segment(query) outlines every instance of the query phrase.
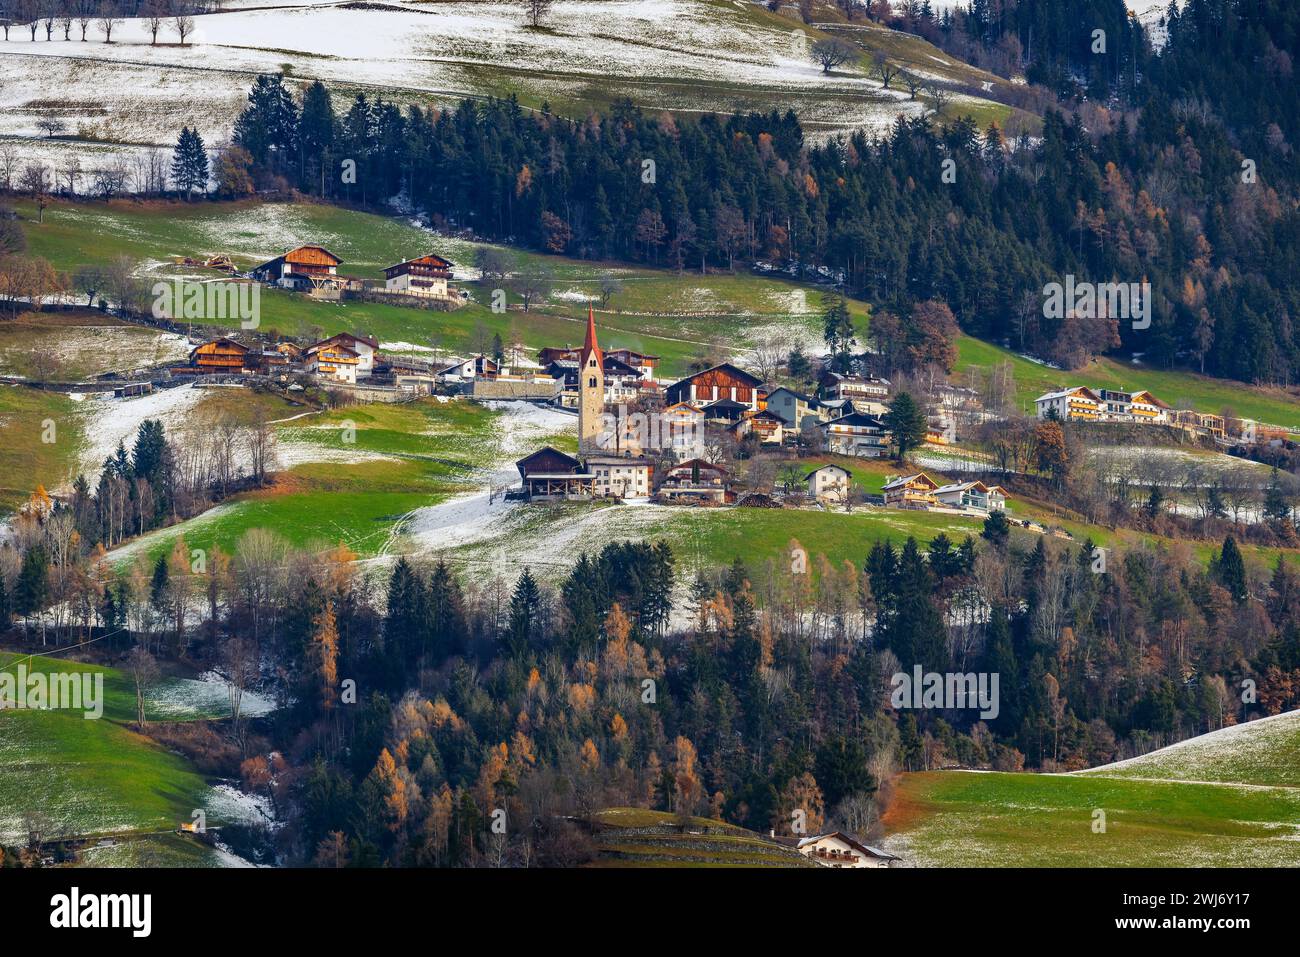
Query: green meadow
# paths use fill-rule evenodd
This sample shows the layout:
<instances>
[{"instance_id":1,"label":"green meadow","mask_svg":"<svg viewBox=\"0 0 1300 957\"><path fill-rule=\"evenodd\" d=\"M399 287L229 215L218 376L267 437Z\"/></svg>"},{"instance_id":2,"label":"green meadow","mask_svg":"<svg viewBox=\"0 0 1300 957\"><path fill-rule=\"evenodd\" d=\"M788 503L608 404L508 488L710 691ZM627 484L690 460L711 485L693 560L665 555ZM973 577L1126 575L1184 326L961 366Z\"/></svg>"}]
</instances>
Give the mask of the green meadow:
<instances>
[{"instance_id":1,"label":"green meadow","mask_svg":"<svg viewBox=\"0 0 1300 957\"><path fill-rule=\"evenodd\" d=\"M1135 780L1097 776L950 772L907 773L901 778L885 820L890 850L917 866L1197 867L1202 866L1300 866L1300 788L1244 788L1233 785Z\"/></svg>"},{"instance_id":2,"label":"green meadow","mask_svg":"<svg viewBox=\"0 0 1300 957\"><path fill-rule=\"evenodd\" d=\"M294 547L332 547L341 543L365 559L388 552L401 521L409 512L480 484L479 470L495 461L501 440L493 426L501 412L466 401L444 402L426 399L408 403L349 406L279 424L280 451L303 461L278 474L271 488L238 496L189 521L147 534L115 555L120 563L144 554L151 560L166 552L179 534L190 547L234 550L240 538L252 528L267 529Z\"/></svg>"},{"instance_id":3,"label":"green meadow","mask_svg":"<svg viewBox=\"0 0 1300 957\"><path fill-rule=\"evenodd\" d=\"M13 511L26 501L38 483L43 483L47 489L53 489L72 477L82 437L83 426L76 403L63 394L42 391L14 385L0 385L0 515Z\"/></svg>"},{"instance_id":4,"label":"green meadow","mask_svg":"<svg viewBox=\"0 0 1300 957\"><path fill-rule=\"evenodd\" d=\"M0 833L7 842L17 839L25 812L40 812L48 818L55 831L76 835L132 830L168 830L189 819L192 809L203 807L208 784L184 759L128 727L135 721L135 691L129 677L119 670L50 658L0 653L0 669L16 676L20 661L31 672L103 673L104 709L102 718L87 720L79 710L0 710ZM146 710L154 718L174 716L155 707Z\"/></svg>"},{"instance_id":5,"label":"green meadow","mask_svg":"<svg viewBox=\"0 0 1300 957\"><path fill-rule=\"evenodd\" d=\"M748 274L698 274L569 259L510 249L521 271L543 267L551 274L549 295L526 313L513 293L506 314L489 309L491 290L476 282L459 283L474 299L450 313L376 303L320 301L278 290L261 290L260 328L289 336L348 331L369 333L383 340L451 351L470 352L484 330L508 342L517 336L532 349L581 343L587 303L600 297L600 277L614 274L624 286L598 313L602 344L609 348L629 348L661 356L662 374L680 374L701 353L724 358L778 329L815 343L819 339L821 290L794 282ZM340 273L377 280L385 266L428 251L437 251L465 269L483 244L436 236L402 220L318 204L111 202L53 203L38 224L31 204L18 203L31 253L47 258L60 270L71 272L84 263L104 262L122 254L143 263L155 278L220 274L174 263L227 252L241 269L251 268L301 243L324 245L343 259ZM864 303L851 304L859 319L868 313Z\"/></svg>"}]
</instances>

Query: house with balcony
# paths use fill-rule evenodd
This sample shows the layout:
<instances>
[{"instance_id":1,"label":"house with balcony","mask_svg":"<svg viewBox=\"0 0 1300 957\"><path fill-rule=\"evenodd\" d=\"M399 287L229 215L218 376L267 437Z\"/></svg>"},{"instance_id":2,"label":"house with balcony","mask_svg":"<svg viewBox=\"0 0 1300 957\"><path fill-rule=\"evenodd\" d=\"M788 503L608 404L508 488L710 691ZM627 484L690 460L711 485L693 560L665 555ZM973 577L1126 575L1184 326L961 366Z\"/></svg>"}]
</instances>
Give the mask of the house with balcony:
<instances>
[{"instance_id":1,"label":"house with balcony","mask_svg":"<svg viewBox=\"0 0 1300 957\"><path fill-rule=\"evenodd\" d=\"M935 490L933 494L939 504L947 507L976 509L985 512L1000 510L1006 510L1006 492L999 486L988 486L979 480L945 485Z\"/></svg>"},{"instance_id":2,"label":"house with balcony","mask_svg":"<svg viewBox=\"0 0 1300 957\"><path fill-rule=\"evenodd\" d=\"M442 257L431 253L384 268L385 293L445 300L451 298L449 287L454 264Z\"/></svg>"},{"instance_id":3,"label":"house with balcony","mask_svg":"<svg viewBox=\"0 0 1300 957\"><path fill-rule=\"evenodd\" d=\"M881 458L888 454L891 432L879 418L861 413L853 412L827 422L820 426L825 433L827 450L837 454L869 458Z\"/></svg>"},{"instance_id":4,"label":"house with balcony","mask_svg":"<svg viewBox=\"0 0 1300 957\"><path fill-rule=\"evenodd\" d=\"M891 478L883 485L882 492L885 505L903 508L929 508L938 504L935 493L940 486L924 472L911 475Z\"/></svg>"},{"instance_id":5,"label":"house with balcony","mask_svg":"<svg viewBox=\"0 0 1300 957\"><path fill-rule=\"evenodd\" d=\"M889 380L873 376L860 376L831 372L825 372L819 381L819 398L826 400L860 400L882 402L888 399L891 389L891 384Z\"/></svg>"},{"instance_id":6,"label":"house with balcony","mask_svg":"<svg viewBox=\"0 0 1300 957\"><path fill-rule=\"evenodd\" d=\"M728 487L729 473L724 467L701 459L692 459L674 466L667 471L656 493L656 497L662 502L682 504L724 504L733 497Z\"/></svg>"},{"instance_id":7,"label":"house with balcony","mask_svg":"<svg viewBox=\"0 0 1300 957\"><path fill-rule=\"evenodd\" d=\"M1043 420L1054 417L1062 421L1087 421L1094 422L1102 419L1105 408L1105 404L1100 394L1086 387L1074 387L1047 393L1035 399L1037 419Z\"/></svg>"}]
</instances>

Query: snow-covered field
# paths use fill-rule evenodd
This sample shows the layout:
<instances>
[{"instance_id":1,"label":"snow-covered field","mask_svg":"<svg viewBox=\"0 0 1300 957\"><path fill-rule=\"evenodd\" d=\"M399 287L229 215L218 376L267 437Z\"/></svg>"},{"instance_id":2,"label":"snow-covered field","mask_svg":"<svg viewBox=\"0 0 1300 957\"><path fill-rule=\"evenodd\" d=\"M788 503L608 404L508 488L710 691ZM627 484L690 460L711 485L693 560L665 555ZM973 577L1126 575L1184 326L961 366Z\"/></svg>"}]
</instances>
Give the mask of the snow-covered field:
<instances>
[{"instance_id":1,"label":"snow-covered field","mask_svg":"<svg viewBox=\"0 0 1300 957\"><path fill-rule=\"evenodd\" d=\"M194 679L176 678L163 681L149 691L149 703L152 713L164 720L183 720L201 716L230 714L229 683L216 672L208 671ZM241 699L240 709L242 717L256 717L268 714L276 708L272 698L247 689Z\"/></svg>"},{"instance_id":2,"label":"snow-covered field","mask_svg":"<svg viewBox=\"0 0 1300 957\"><path fill-rule=\"evenodd\" d=\"M1231 726L1186 740L1144 755L1075 773L1079 775L1229 783L1245 786L1277 786L1300 787L1300 709Z\"/></svg>"},{"instance_id":3,"label":"snow-covered field","mask_svg":"<svg viewBox=\"0 0 1300 957\"><path fill-rule=\"evenodd\" d=\"M846 66L828 78L807 57L808 38L797 24L757 16L755 7L737 0L563 0L555 4L544 31L527 29L518 3L452 1L435 3L292 3L233 9L196 18L198 28L183 48L168 27L152 45L144 20L126 19L106 44L93 24L86 42L63 40L59 29L50 42L17 29L0 48L5 83L0 88L0 137L16 143L25 159L36 155L56 165L74 151L89 168L117 159L135 161L143 148L172 145L181 126L195 124L210 146L227 139L255 74L288 72L295 81L321 80L346 93L362 89L404 102L446 106L468 96L520 94L557 103L626 95L643 107L696 111L795 108L811 127L885 129L897 115L919 113L922 105ZM46 118L63 122L63 139L46 139L38 124Z\"/></svg>"},{"instance_id":4,"label":"snow-covered field","mask_svg":"<svg viewBox=\"0 0 1300 957\"><path fill-rule=\"evenodd\" d=\"M149 419L161 419L168 435L183 427L190 414L203 397L203 390L187 385L158 391L150 395L133 398L120 399L107 395L93 395L82 401L81 410L87 417L83 425L86 442L80 454L80 467L93 483L106 459L114 454L120 441L125 444L129 453L140 424Z\"/></svg>"},{"instance_id":5,"label":"snow-covered field","mask_svg":"<svg viewBox=\"0 0 1300 957\"><path fill-rule=\"evenodd\" d=\"M123 372L164 364L185 362L190 348L185 336L120 325L70 325L41 328L39 342L28 341L19 346L0 346L0 373L23 367L35 347L46 351L66 370L80 370L88 377L111 371Z\"/></svg>"},{"instance_id":6,"label":"snow-covered field","mask_svg":"<svg viewBox=\"0 0 1300 957\"><path fill-rule=\"evenodd\" d=\"M497 448L481 468L480 479L484 486L484 490L453 497L440 503L415 510L407 518L403 530L417 552L438 551L462 546L492 538L505 532L507 517L520 503L505 501L502 495L505 485L518 483L518 473L513 463L538 446L544 437L577 426L573 415L523 402L488 403L504 412L497 427L500 440Z\"/></svg>"}]
</instances>

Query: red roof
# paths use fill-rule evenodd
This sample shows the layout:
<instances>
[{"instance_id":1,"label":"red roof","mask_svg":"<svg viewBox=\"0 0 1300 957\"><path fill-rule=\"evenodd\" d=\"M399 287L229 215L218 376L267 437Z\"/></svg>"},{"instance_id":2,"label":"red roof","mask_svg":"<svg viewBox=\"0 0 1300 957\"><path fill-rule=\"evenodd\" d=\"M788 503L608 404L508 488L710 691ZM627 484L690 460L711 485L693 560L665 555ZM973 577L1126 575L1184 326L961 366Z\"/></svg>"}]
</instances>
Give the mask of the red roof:
<instances>
[{"instance_id":1,"label":"red roof","mask_svg":"<svg viewBox=\"0 0 1300 957\"><path fill-rule=\"evenodd\" d=\"M594 312L593 307L589 305L589 313L585 341L579 356L580 366L586 367L589 355L594 353L603 370L604 356L598 344L594 320Z\"/></svg>"}]
</instances>

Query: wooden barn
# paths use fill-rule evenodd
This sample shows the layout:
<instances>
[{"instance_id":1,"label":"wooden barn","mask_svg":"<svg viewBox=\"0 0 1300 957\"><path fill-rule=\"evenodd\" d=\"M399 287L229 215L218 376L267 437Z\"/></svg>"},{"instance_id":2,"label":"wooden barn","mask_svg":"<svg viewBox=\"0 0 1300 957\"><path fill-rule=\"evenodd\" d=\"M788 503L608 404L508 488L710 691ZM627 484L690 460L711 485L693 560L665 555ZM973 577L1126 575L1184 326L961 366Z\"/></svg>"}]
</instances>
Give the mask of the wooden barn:
<instances>
[{"instance_id":1,"label":"wooden barn","mask_svg":"<svg viewBox=\"0 0 1300 957\"><path fill-rule=\"evenodd\" d=\"M521 478L524 495L530 501L553 501L571 499L589 499L595 496L596 476L583 470L580 460L548 446L546 446L515 462Z\"/></svg>"},{"instance_id":2,"label":"wooden barn","mask_svg":"<svg viewBox=\"0 0 1300 957\"><path fill-rule=\"evenodd\" d=\"M449 297L448 283L452 277L453 263L437 255L430 253L385 268L385 291L394 294L444 299Z\"/></svg>"},{"instance_id":3,"label":"wooden barn","mask_svg":"<svg viewBox=\"0 0 1300 957\"><path fill-rule=\"evenodd\" d=\"M761 379L730 363L724 363L680 380L668 387L665 400L669 405L681 402L687 402L700 406L726 400L743 405L756 412L764 409L766 396Z\"/></svg>"},{"instance_id":4,"label":"wooden barn","mask_svg":"<svg viewBox=\"0 0 1300 957\"><path fill-rule=\"evenodd\" d=\"M249 360L249 348L232 339L222 337L202 344L190 352L190 366L201 373L239 373L245 369Z\"/></svg>"},{"instance_id":5,"label":"wooden barn","mask_svg":"<svg viewBox=\"0 0 1300 957\"><path fill-rule=\"evenodd\" d=\"M338 275L337 270L342 260L324 247L316 245L304 245L291 250L280 256L255 268L252 272L253 277L260 281L321 296L337 296L342 289L358 285L357 281Z\"/></svg>"}]
</instances>

